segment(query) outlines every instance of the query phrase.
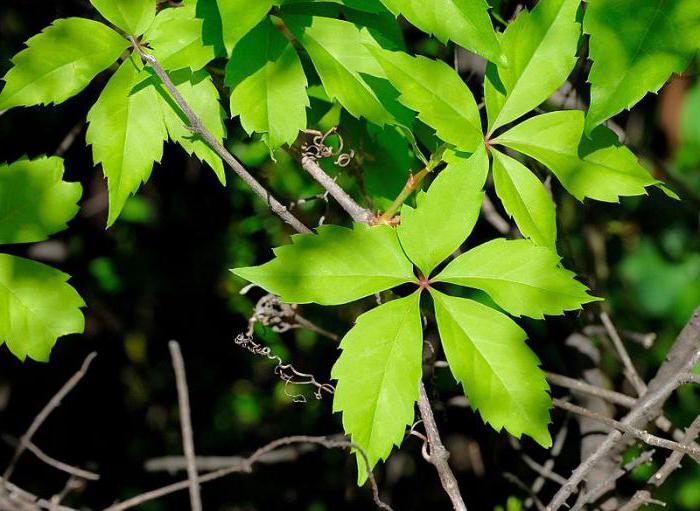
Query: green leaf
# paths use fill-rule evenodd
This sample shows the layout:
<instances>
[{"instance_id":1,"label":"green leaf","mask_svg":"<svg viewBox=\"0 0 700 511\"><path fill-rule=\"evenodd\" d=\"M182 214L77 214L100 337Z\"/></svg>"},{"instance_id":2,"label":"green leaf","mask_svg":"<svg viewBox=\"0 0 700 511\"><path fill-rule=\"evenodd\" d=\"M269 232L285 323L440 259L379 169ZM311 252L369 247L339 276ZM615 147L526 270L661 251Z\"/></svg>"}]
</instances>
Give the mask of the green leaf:
<instances>
[{"instance_id":1,"label":"green leaf","mask_svg":"<svg viewBox=\"0 0 700 511\"><path fill-rule=\"evenodd\" d=\"M267 17L237 45L227 66L225 82L232 90L230 98L231 116L240 115L243 128L251 135L255 132L263 134L268 145L273 149L286 144L292 144L297 138L299 131L306 128L306 108L310 104L306 92L307 80L297 53L288 41L279 32Z\"/></svg>"},{"instance_id":2,"label":"green leaf","mask_svg":"<svg viewBox=\"0 0 700 511\"><path fill-rule=\"evenodd\" d=\"M329 18L315 17L309 26L303 26L308 22L306 17L294 16L285 16L285 21L308 53L329 97L338 101L353 117L363 117L380 126L394 123L394 118L382 104L373 90L360 74L383 77L383 71L370 52L372 48L379 48L378 44L366 29L359 29L351 23Z\"/></svg>"},{"instance_id":3,"label":"green leaf","mask_svg":"<svg viewBox=\"0 0 700 511\"><path fill-rule=\"evenodd\" d=\"M153 78L149 76L146 80L139 81L141 66L133 56L124 62L110 80L97 101L88 113L89 125L86 136L87 143L93 146L93 159L96 165L101 162L104 173L108 180L109 194L109 208L108 225L112 225L119 215L127 199L136 192L140 185L148 179L155 161L160 161L163 151L163 143L167 138L167 132L160 106L160 98L155 87Z\"/></svg>"},{"instance_id":4,"label":"green leaf","mask_svg":"<svg viewBox=\"0 0 700 511\"><path fill-rule=\"evenodd\" d=\"M581 0L540 0L532 11L523 10L513 23L509 24L501 39L501 44L509 65L498 67L498 74L506 95L498 111L489 113L489 117L492 121L490 132L516 119L535 108L542 103L563 84L575 66L578 41L580 36L580 24L576 22L576 14ZM496 106L496 102L492 101L490 106Z\"/></svg>"},{"instance_id":5,"label":"green leaf","mask_svg":"<svg viewBox=\"0 0 700 511\"><path fill-rule=\"evenodd\" d=\"M113 24L124 31L133 36L138 36L142 34L149 28L155 17L157 0L89 0L100 13L105 18Z\"/></svg>"},{"instance_id":6,"label":"green leaf","mask_svg":"<svg viewBox=\"0 0 700 511\"><path fill-rule=\"evenodd\" d=\"M629 109L649 92L657 92L673 73L680 73L686 68L697 49L700 36L700 3L695 0L646 0L642 2L627 2L616 0L597 0L588 2L584 22L584 31L590 34L590 58L594 61L588 78L591 84L591 103L586 122L586 133L590 135L596 126L625 109Z\"/></svg>"},{"instance_id":7,"label":"green leaf","mask_svg":"<svg viewBox=\"0 0 700 511\"><path fill-rule=\"evenodd\" d=\"M388 302L361 315L354 326L342 340L340 346L343 351L333 368L331 378L338 380L334 396L333 412L343 412L343 428L352 440L366 452L371 469L380 460L385 460L395 445L399 447L405 435L406 427L411 425L414 419L414 406L419 396L419 387L422 371L422 329L419 303L421 294L416 292L409 296ZM362 456L358 452L358 484L363 484L368 477Z\"/></svg>"},{"instance_id":8,"label":"green leaf","mask_svg":"<svg viewBox=\"0 0 700 511\"><path fill-rule=\"evenodd\" d=\"M293 244L274 249L275 259L260 266L231 270L237 275L260 286L269 292L280 296L285 303L306 303L313 302L325 305L335 305L349 302L415 280L411 263L403 253L395 230L385 225L370 227L365 224L355 224L353 229L330 225L319 226L317 234L292 235Z\"/></svg>"},{"instance_id":9,"label":"green leaf","mask_svg":"<svg viewBox=\"0 0 700 511\"><path fill-rule=\"evenodd\" d=\"M420 56L412 57L402 52L393 52L371 49L394 87L401 93L399 100L406 106L418 112L418 118L435 129L438 137L463 151L472 152L483 142L483 136L479 111L475 99L467 86L453 69L442 61L436 61Z\"/></svg>"},{"instance_id":10,"label":"green leaf","mask_svg":"<svg viewBox=\"0 0 700 511\"><path fill-rule=\"evenodd\" d=\"M411 0L380 0L395 16L402 15L411 23L423 31L435 35L441 42L445 43L449 40L494 62L503 62L504 60L488 11L489 7L485 0L425 0L418 2Z\"/></svg>"},{"instance_id":11,"label":"green leaf","mask_svg":"<svg viewBox=\"0 0 700 511\"><path fill-rule=\"evenodd\" d=\"M85 305L78 293L67 283L68 275L45 265L29 260L0 253L0 334L0 346L4 343L16 357L23 361L28 357L38 361L48 361L51 350L59 337L84 331L84 318L80 308Z\"/></svg>"},{"instance_id":12,"label":"green leaf","mask_svg":"<svg viewBox=\"0 0 700 511\"><path fill-rule=\"evenodd\" d=\"M565 311L582 309L582 305L599 299L588 294L585 286L574 278L575 274L560 266L560 257L548 248L538 246L529 240L515 240L495 239L479 246L459 256L450 263L434 280L484 290L501 307L510 314L540 319L545 315L559 315Z\"/></svg>"},{"instance_id":13,"label":"green leaf","mask_svg":"<svg viewBox=\"0 0 700 511\"><path fill-rule=\"evenodd\" d=\"M560 111L540 115L529 119L500 136L492 142L515 149L536 159L548 167L557 177L566 189L580 201L587 197L597 200L609 202L618 202L620 196L630 196L646 194L645 187L658 183L639 162L636 156L626 147L619 142L615 134L604 126L598 127L591 135L591 139L583 136L584 114L579 111Z\"/></svg>"},{"instance_id":14,"label":"green leaf","mask_svg":"<svg viewBox=\"0 0 700 511\"><path fill-rule=\"evenodd\" d=\"M557 235L556 214L552 198L540 180L527 168L516 160L498 151L493 150L493 177L496 192L509 216L514 219L522 234L535 242L556 252L556 239Z\"/></svg>"},{"instance_id":15,"label":"green leaf","mask_svg":"<svg viewBox=\"0 0 700 511\"><path fill-rule=\"evenodd\" d=\"M401 223L398 229L398 234L403 248L409 258L422 272L427 278L435 267L456 250L468 237L477 221L484 195L482 189L488 173L489 162L485 147L481 146L469 159L451 153L445 157L449 164L432 183L427 193L420 192L417 202L419 206L415 209L405 204L401 210Z\"/></svg>"},{"instance_id":16,"label":"green leaf","mask_svg":"<svg viewBox=\"0 0 700 511\"><path fill-rule=\"evenodd\" d=\"M201 120L207 129L222 145L226 132L223 120L225 114L219 102L219 93L210 76L204 69L192 74L185 69L171 74L171 79L184 99ZM159 85L158 90L161 100L161 107L166 128L170 138L177 143L190 155L194 154L211 167L222 184L226 182L225 173L222 160L214 150L198 135L194 135L188 127L190 122L166 89Z\"/></svg>"},{"instance_id":17,"label":"green leaf","mask_svg":"<svg viewBox=\"0 0 700 511\"><path fill-rule=\"evenodd\" d=\"M203 21L202 34L202 40L205 45L212 46L217 57L228 57L229 53L226 49L224 44L222 20L217 0L196 0L196 16Z\"/></svg>"},{"instance_id":18,"label":"green leaf","mask_svg":"<svg viewBox=\"0 0 700 511\"><path fill-rule=\"evenodd\" d=\"M27 47L12 58L13 66L3 78L6 83L0 95L0 110L21 106L59 104L83 90L96 75L114 63L120 55L129 45L128 41L103 24L82 18L60 19L26 42Z\"/></svg>"},{"instance_id":19,"label":"green leaf","mask_svg":"<svg viewBox=\"0 0 700 511\"><path fill-rule=\"evenodd\" d=\"M431 289L441 341L452 373L457 381L461 383L472 407L480 412L482 419L498 431L504 428L517 438L526 433L546 449L553 444L548 429L551 402L548 385L538 359L525 342L527 335L520 327L506 316L486 306L468 299L452 297Z\"/></svg>"},{"instance_id":20,"label":"green leaf","mask_svg":"<svg viewBox=\"0 0 700 511\"><path fill-rule=\"evenodd\" d=\"M83 193L80 183L69 183L62 180L64 171L63 159L56 157L40 157L34 160L24 158L9 164L0 164L0 244L31 243L46 240L50 235L65 229L68 221L72 219L79 210L77 203Z\"/></svg>"},{"instance_id":21,"label":"green leaf","mask_svg":"<svg viewBox=\"0 0 700 511\"><path fill-rule=\"evenodd\" d=\"M218 5L222 23L224 43L228 54L231 54L237 43L266 17L273 5L272 0L256 0L251 2L250 0L216 0Z\"/></svg>"},{"instance_id":22,"label":"green leaf","mask_svg":"<svg viewBox=\"0 0 700 511\"><path fill-rule=\"evenodd\" d=\"M144 36L152 48L152 53L158 60L161 66L167 70L175 70L186 68L196 71L208 64L215 56L213 47L205 46L202 40L203 21L196 17L196 4L191 2L179 7L165 9L157 15L153 24Z\"/></svg>"}]
</instances>

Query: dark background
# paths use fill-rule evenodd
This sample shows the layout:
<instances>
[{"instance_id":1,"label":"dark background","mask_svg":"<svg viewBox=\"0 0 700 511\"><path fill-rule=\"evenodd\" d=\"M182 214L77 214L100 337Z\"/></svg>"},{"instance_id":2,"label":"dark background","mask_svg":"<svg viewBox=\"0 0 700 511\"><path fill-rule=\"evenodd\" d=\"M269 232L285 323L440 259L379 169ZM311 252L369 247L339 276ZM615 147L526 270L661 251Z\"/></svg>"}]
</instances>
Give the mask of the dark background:
<instances>
[{"instance_id":1,"label":"dark background","mask_svg":"<svg viewBox=\"0 0 700 511\"><path fill-rule=\"evenodd\" d=\"M278 437L295 434L323 435L341 432L340 416L331 414L331 398L315 402L309 388L294 389L311 397L306 404L293 403L273 371L274 365L238 348L232 340L244 330L260 290L245 297L237 294L244 283L227 272L229 268L262 262L271 256L270 247L286 242L290 232L229 172L229 187L221 187L211 171L169 143L162 162L113 228L105 230L107 201L105 181L85 145L84 117L110 75L103 72L85 92L57 107L16 109L0 117L0 161L12 161L24 155L54 154L74 126L78 136L66 153L67 179L83 183L82 209L67 231L40 245L1 248L48 262L73 275L71 282L87 301L85 335L59 339L49 364L21 363L0 346L0 434L19 437L40 409L92 350L99 354L87 377L38 433L34 441L53 457L98 471L102 478L66 504L96 508L185 477L147 473L142 466L149 458L181 452L176 392L167 344L171 338L180 341L188 371L197 454L205 455L245 454ZM628 142L656 175L668 179L685 200L677 203L652 190L648 198L624 199L622 205L577 203L554 184L560 219L560 249L568 267L577 271L606 302L618 327L660 335L653 349L629 346L641 373L649 377L700 298L700 243L697 224L700 199L700 91L693 66L685 77L675 79L658 97L651 95L616 121L627 130ZM292 463L258 467L253 474L232 476L202 487L205 509L295 509L312 511L372 508L369 491L356 488L354 461L344 453L315 451ZM470 410L446 404L460 392L444 370L437 369L431 386L436 414L470 510L492 509L512 496L527 496L502 476L511 471L527 482L534 479L505 435L493 432ZM410 436L388 464L376 470L383 497L398 510L449 509L434 469L421 459L419 440ZM4 74L23 42L58 17L96 15L86 0L5 0L0 8L0 73ZM229 122L229 147L287 203L319 192L291 157L282 154L273 166L260 142L245 138L236 122ZM583 314L522 323L546 369L577 377L587 362L564 344L565 337L595 320L596 306ZM326 382L337 353L336 343L302 329L280 335L260 329L259 336L279 356ZM46 498L62 489L66 478L25 454L12 481ZM663 493L673 510L700 510L700 472L689 463L668 482ZM373 304L371 300L335 308L303 307L300 314L342 336L357 315ZM669 403L668 416L684 427L700 410L700 395L686 387ZM329 223L348 223L336 206L312 201L297 212L310 225L327 211ZM579 437L573 420L570 435L556 470L565 477L578 462ZM406 27L409 46L450 60L452 51ZM146 509L188 509L186 491L142 507ZM482 219L470 244L496 236L495 231ZM623 380L615 359L607 355L603 364L619 388ZM525 439L522 446L536 459L544 462L548 453ZM623 489L647 479L653 467L640 468ZM12 450L6 441L0 442L0 467L10 458ZM514 3L500 2L499 11L506 19L513 13ZM585 73L576 82L585 98ZM555 411L555 433L565 416ZM469 81L478 95L479 79Z\"/></svg>"}]
</instances>

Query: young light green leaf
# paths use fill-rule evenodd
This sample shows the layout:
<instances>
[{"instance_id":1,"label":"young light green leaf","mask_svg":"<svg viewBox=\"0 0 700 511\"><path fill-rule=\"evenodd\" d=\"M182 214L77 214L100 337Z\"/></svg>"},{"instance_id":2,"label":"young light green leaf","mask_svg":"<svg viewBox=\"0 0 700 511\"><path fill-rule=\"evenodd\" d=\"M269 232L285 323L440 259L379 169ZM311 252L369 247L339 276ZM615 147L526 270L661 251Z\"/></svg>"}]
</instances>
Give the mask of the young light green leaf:
<instances>
[{"instance_id":1,"label":"young light green leaf","mask_svg":"<svg viewBox=\"0 0 700 511\"><path fill-rule=\"evenodd\" d=\"M594 61L589 76L591 87L591 103L586 122L586 132L589 136L596 126L625 109L629 109L649 92L657 92L673 73L681 73L688 65L699 46L700 34L700 3L696 0L646 0L642 2L628 2L616 0L589 0L584 21L584 31L590 34L590 58Z\"/></svg>"},{"instance_id":2,"label":"young light green leaf","mask_svg":"<svg viewBox=\"0 0 700 511\"><path fill-rule=\"evenodd\" d=\"M108 225L112 225L119 215L127 199L149 178L154 162L160 161L163 151L163 144L167 137L167 132L160 106L160 99L151 76L139 82L140 65L133 56L124 62L110 80L97 101L88 113L89 125L86 136L87 143L93 146L93 159L96 164L101 163L104 173L108 180L109 194L109 208Z\"/></svg>"},{"instance_id":3,"label":"young light green leaf","mask_svg":"<svg viewBox=\"0 0 700 511\"><path fill-rule=\"evenodd\" d=\"M157 15L154 22L144 36L152 49L151 53L157 58L161 66L167 70L175 70L188 68L194 71L201 69L215 57L213 46L205 46L202 40L203 21L196 17L196 3L188 2L186 4L176 8L165 9Z\"/></svg>"},{"instance_id":4,"label":"young light green leaf","mask_svg":"<svg viewBox=\"0 0 700 511\"><path fill-rule=\"evenodd\" d=\"M484 290L501 307L509 313L518 316L522 315L541 320L544 315L559 315L565 311L581 309L583 304L599 300L587 293L587 288L574 278L575 274L563 268L560 264L560 258L556 253L547 248L539 246L529 240L517 240L495 239L479 246L459 256L450 263L434 280Z\"/></svg>"},{"instance_id":5,"label":"young light green leaf","mask_svg":"<svg viewBox=\"0 0 700 511\"><path fill-rule=\"evenodd\" d=\"M218 5L222 23L224 44L229 55L232 52L238 42L264 19L274 4L271 0L216 0Z\"/></svg>"},{"instance_id":6,"label":"young light green leaf","mask_svg":"<svg viewBox=\"0 0 700 511\"><path fill-rule=\"evenodd\" d=\"M285 303L306 303L313 302L325 305L335 305L353 301L410 281L415 280L411 263L403 253L395 230L385 225L370 227L365 224L355 224L353 229L330 225L319 226L317 235L306 234L292 236L293 244L274 249L275 259L260 266L232 270L235 274L260 286L269 292L280 296Z\"/></svg>"},{"instance_id":7,"label":"young light green leaf","mask_svg":"<svg viewBox=\"0 0 700 511\"><path fill-rule=\"evenodd\" d=\"M398 228L398 234L403 248L407 255L422 272L425 277L429 277L434 268L456 250L468 237L477 221L484 195L482 189L488 173L489 163L485 147L483 145L468 159L451 152L444 157L449 164L432 183L427 193L421 192L416 209L404 204L401 210L401 222Z\"/></svg>"},{"instance_id":8,"label":"young light green leaf","mask_svg":"<svg viewBox=\"0 0 700 511\"><path fill-rule=\"evenodd\" d=\"M452 41L467 49L476 53L493 62L505 62L488 12L489 6L485 0L425 0L418 2L411 0L380 0L395 16L402 15L411 23L423 31L434 35L442 42Z\"/></svg>"},{"instance_id":9,"label":"young light green leaf","mask_svg":"<svg viewBox=\"0 0 700 511\"><path fill-rule=\"evenodd\" d=\"M43 31L26 42L27 47L12 58L13 66L3 78L5 85L0 94L0 110L21 106L59 104L83 90L96 75L114 63L120 55L129 45L128 41L107 26L97 22L81 18L69 18L57 20Z\"/></svg>"},{"instance_id":10,"label":"young light green leaf","mask_svg":"<svg viewBox=\"0 0 700 511\"><path fill-rule=\"evenodd\" d=\"M223 119L225 114L219 102L219 93L210 76L204 69L192 74L187 70L181 70L171 74L171 79L184 99L201 120L209 132L222 144L226 131ZM158 91L161 101L161 107L165 124L171 140L175 141L190 155L194 154L211 167L222 184L226 182L225 173L222 160L214 150L199 136L194 135L188 128L189 122L185 115L164 87L159 86Z\"/></svg>"},{"instance_id":11,"label":"young light green leaf","mask_svg":"<svg viewBox=\"0 0 700 511\"><path fill-rule=\"evenodd\" d=\"M436 131L438 137L465 152L473 152L483 141L480 115L475 99L467 86L453 69L443 62L433 60L420 56L412 57L402 52L393 52L369 48L382 66L393 86L401 93L399 100L406 106L418 112L418 117Z\"/></svg>"},{"instance_id":12,"label":"young light green leaf","mask_svg":"<svg viewBox=\"0 0 700 511\"><path fill-rule=\"evenodd\" d=\"M9 164L0 164L0 244L32 243L45 240L52 234L64 230L68 221L73 218L79 209L77 203L83 193L80 183L69 183L62 180L64 171L63 159L56 157L41 157L33 160L24 158Z\"/></svg>"},{"instance_id":13,"label":"young light green leaf","mask_svg":"<svg viewBox=\"0 0 700 511\"><path fill-rule=\"evenodd\" d=\"M562 85L573 69L576 61L575 57L580 33L580 24L576 22L576 14L581 0L540 0L532 11L523 10L514 21L509 25L501 38L501 43L508 65L498 67L498 73L505 90L506 96L498 112L489 112L489 118L495 119L489 128L492 131L518 118L541 104Z\"/></svg>"},{"instance_id":14,"label":"young light green leaf","mask_svg":"<svg viewBox=\"0 0 700 511\"><path fill-rule=\"evenodd\" d=\"M626 147L619 143L614 133L604 126L598 127L591 135L591 140L583 136L584 114L579 111L558 111L537 116L527 120L497 138L493 143L499 143L533 157L548 167L557 177L566 189L580 201L587 197L597 200L609 202L618 202L621 196L641 195L646 193L645 187L659 184L639 162L636 156Z\"/></svg>"},{"instance_id":15,"label":"young light green leaf","mask_svg":"<svg viewBox=\"0 0 700 511\"><path fill-rule=\"evenodd\" d=\"M486 306L471 300L449 296L431 289L441 341L450 369L456 380L462 384L472 407L480 413L484 421L498 431L504 428L517 438L526 433L545 448L550 447L552 442L548 429L551 401L548 385L538 359L525 342L527 335L518 325L506 316Z\"/></svg>"},{"instance_id":16,"label":"young light green leaf","mask_svg":"<svg viewBox=\"0 0 700 511\"><path fill-rule=\"evenodd\" d=\"M227 66L225 84L232 88L230 103L232 116L240 115L243 128L250 134L255 132L263 134L269 147L274 149L285 144L292 144L296 139L300 130L306 128L306 108L310 104L306 92L307 80L297 53L291 45L276 29L270 20L266 19L244 37L236 47Z\"/></svg>"},{"instance_id":17,"label":"young light green leaf","mask_svg":"<svg viewBox=\"0 0 700 511\"><path fill-rule=\"evenodd\" d=\"M331 18L315 17L309 26L304 26L306 18L297 16L285 16L285 20L308 53L329 97L336 100L352 115L358 118L363 117L380 126L393 123L394 118L382 104L375 93L359 73L383 77L383 71L369 50L380 47L366 29L359 29L351 23Z\"/></svg>"},{"instance_id":18,"label":"young light green leaf","mask_svg":"<svg viewBox=\"0 0 700 511\"><path fill-rule=\"evenodd\" d=\"M105 18L113 24L124 31L133 36L140 36L149 28L155 17L157 0L89 0L100 13Z\"/></svg>"},{"instance_id":19,"label":"young light green leaf","mask_svg":"<svg viewBox=\"0 0 700 511\"><path fill-rule=\"evenodd\" d=\"M493 177L496 192L509 216L513 218L523 235L531 239L536 243L551 249L556 252L556 239L557 233L556 214L552 198L540 180L528 169L518 161L498 151L493 150Z\"/></svg>"},{"instance_id":20,"label":"young light green leaf","mask_svg":"<svg viewBox=\"0 0 700 511\"><path fill-rule=\"evenodd\" d=\"M385 460L395 445L400 446L407 427L414 421L414 405L419 396L419 384L421 377L422 329L419 304L420 293L416 292L409 296L388 302L365 313L358 318L356 324L344 337L340 346L343 351L333 368L331 378L338 380L334 396L333 412L343 412L343 427L353 442L362 447L367 456L371 469L380 460ZM362 456L358 452L358 484L363 484L368 477Z\"/></svg>"},{"instance_id":21,"label":"young light green leaf","mask_svg":"<svg viewBox=\"0 0 700 511\"><path fill-rule=\"evenodd\" d=\"M5 344L16 357L23 361L28 357L38 361L48 361L50 352L58 337L82 332L84 328L84 318L80 309L85 304L74 288L67 284L68 275L43 264L11 255L0 254L0 334L0 345Z\"/></svg>"}]
</instances>

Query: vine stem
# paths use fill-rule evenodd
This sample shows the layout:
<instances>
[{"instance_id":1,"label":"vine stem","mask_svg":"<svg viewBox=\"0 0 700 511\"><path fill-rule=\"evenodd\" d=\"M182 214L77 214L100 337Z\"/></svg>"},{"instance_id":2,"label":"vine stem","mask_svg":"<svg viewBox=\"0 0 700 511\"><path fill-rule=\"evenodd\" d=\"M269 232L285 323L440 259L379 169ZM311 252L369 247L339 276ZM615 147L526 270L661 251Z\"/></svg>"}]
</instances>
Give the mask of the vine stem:
<instances>
[{"instance_id":1,"label":"vine stem","mask_svg":"<svg viewBox=\"0 0 700 511\"><path fill-rule=\"evenodd\" d=\"M427 166L414 175L410 175L405 185L400 193L386 211L382 214L380 218L382 222L390 222L410 195L418 189L427 175L432 171L432 167Z\"/></svg>"},{"instance_id":2,"label":"vine stem","mask_svg":"<svg viewBox=\"0 0 700 511\"><path fill-rule=\"evenodd\" d=\"M313 232L299 220L262 185L255 178L212 134L182 96L166 72L155 57L143 51L137 41L130 37L131 43L142 59L153 69L188 119L190 131L202 137L213 150L248 184L255 194L267 203L268 207L284 221L298 232L303 233Z\"/></svg>"},{"instance_id":3,"label":"vine stem","mask_svg":"<svg viewBox=\"0 0 700 511\"><path fill-rule=\"evenodd\" d=\"M199 135L216 151L253 190L257 195L267 202L270 209L298 232L303 233L313 232L295 217L264 188L206 128L202 122L179 92L173 82L154 56L146 53L132 37L132 45L144 61L150 65L188 118L190 130ZM421 381L418 405L421 417L425 424L431 451L431 463L435 466L444 489L448 495L456 511L467 511L453 472L447 461L449 453L442 442L427 394ZM392 216L411 193L416 190L424 178L435 166L428 165L420 172L411 178L395 202L385 215L394 209ZM353 201L352 209L359 211L364 210L348 195L346 201ZM208 480L207 476L200 476L198 480L200 483ZM123 507L115 507L112 509L126 509ZM188 480L185 487L189 486Z\"/></svg>"}]
</instances>

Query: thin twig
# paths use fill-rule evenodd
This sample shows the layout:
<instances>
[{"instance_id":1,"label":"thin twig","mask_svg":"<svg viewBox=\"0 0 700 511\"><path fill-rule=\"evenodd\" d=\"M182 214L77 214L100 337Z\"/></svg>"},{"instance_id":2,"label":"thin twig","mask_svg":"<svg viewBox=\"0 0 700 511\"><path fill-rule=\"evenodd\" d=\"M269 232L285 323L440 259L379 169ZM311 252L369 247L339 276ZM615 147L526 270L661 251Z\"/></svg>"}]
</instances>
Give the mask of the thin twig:
<instances>
[{"instance_id":1,"label":"thin twig","mask_svg":"<svg viewBox=\"0 0 700 511\"><path fill-rule=\"evenodd\" d=\"M511 227L509 223L499 214L490 198L486 195L484 195L484 199L482 203L481 209L485 219L501 234L505 235L510 233Z\"/></svg>"},{"instance_id":2,"label":"thin twig","mask_svg":"<svg viewBox=\"0 0 700 511\"><path fill-rule=\"evenodd\" d=\"M179 344L175 341L169 341L169 347L173 368L175 373L178 398L181 429L183 440L183 448L187 464L187 470L189 482L189 490L191 507L192 511L201 511L202 507L197 467L195 460L195 455L189 398L189 393L184 362Z\"/></svg>"},{"instance_id":3,"label":"thin twig","mask_svg":"<svg viewBox=\"0 0 700 511\"><path fill-rule=\"evenodd\" d=\"M99 474L85 470L81 468L70 465L52 457L40 449L37 445L30 441L29 440L26 447L28 451L35 455L38 459L44 463L70 475L83 479L92 481L96 481L100 479ZM19 444L18 440L5 435L4 438L11 446L15 447Z\"/></svg>"},{"instance_id":4,"label":"thin twig","mask_svg":"<svg viewBox=\"0 0 700 511\"><path fill-rule=\"evenodd\" d=\"M660 415L664 404L700 360L700 307L695 311L686 325L675 341L665 360L648 386L647 392L639 399L635 406L622 420L623 424L638 428L643 427ZM567 483L560 488L547 506L547 511L557 511L566 501L578 485L582 482L598 461L606 457L622 438L622 434L616 430L611 432L596 450L575 469Z\"/></svg>"},{"instance_id":5,"label":"thin twig","mask_svg":"<svg viewBox=\"0 0 700 511\"><path fill-rule=\"evenodd\" d=\"M61 404L63 400L77 385L83 378L97 354L93 352L86 357L81 367L59 390L49 401L34 419L26 432L20 439L11 460L3 474L1 488L7 483L14 470L18 460L28 447L34 435L47 419Z\"/></svg>"},{"instance_id":6,"label":"thin twig","mask_svg":"<svg viewBox=\"0 0 700 511\"><path fill-rule=\"evenodd\" d=\"M418 405L429 442L430 452L430 461L435 467L438 472L443 488L448 495L455 511L466 511L467 509L459 489L459 486L453 472L448 463L449 453L443 444L437 427L429 400L422 380L420 383L420 396L418 401Z\"/></svg>"},{"instance_id":7,"label":"thin twig","mask_svg":"<svg viewBox=\"0 0 700 511\"><path fill-rule=\"evenodd\" d=\"M600 315L601 320L625 368L624 374L628 380L632 385L639 396L643 395L646 391L646 385L639 375L621 338L617 330L611 320L607 312L602 312Z\"/></svg>"},{"instance_id":8,"label":"thin twig","mask_svg":"<svg viewBox=\"0 0 700 511\"><path fill-rule=\"evenodd\" d=\"M652 446L658 447L681 452L700 459L700 450L693 447L685 445L653 435L644 430L638 429L587 409L555 398L552 403L558 407L567 411L596 420L612 428L632 436Z\"/></svg>"},{"instance_id":9,"label":"thin twig","mask_svg":"<svg viewBox=\"0 0 700 511\"><path fill-rule=\"evenodd\" d=\"M363 223L371 221L374 215L370 210L359 206L356 202L341 186L322 169L314 159L308 156L304 156L301 161L302 166L317 182L323 186L345 211L349 214L353 221Z\"/></svg>"},{"instance_id":10,"label":"thin twig","mask_svg":"<svg viewBox=\"0 0 700 511\"><path fill-rule=\"evenodd\" d=\"M156 58L152 55L145 53L141 46L132 38L132 45L144 61L148 63L163 83L188 119L190 130L204 139L209 145L250 187L258 197L262 199L274 213L298 232L306 233L312 232L290 212L287 207L282 204L246 170L244 166L216 139L182 96L166 72L161 66Z\"/></svg>"},{"instance_id":11,"label":"thin twig","mask_svg":"<svg viewBox=\"0 0 700 511\"><path fill-rule=\"evenodd\" d=\"M197 483L202 484L236 473L250 473L254 465L270 453L280 448L296 444L313 444L322 446L329 449L353 449L360 453L364 461L368 474L368 479L372 489L373 499L378 508L388 511L393 511L390 506L381 501L376 481L370 467L368 459L362 448L355 443L344 440L333 440L326 437L292 436L276 440L259 449L249 457L242 462L219 470L198 476ZM109 507L104 511L123 511L162 497L189 488L190 480L185 480L154 490L150 491Z\"/></svg>"}]
</instances>

